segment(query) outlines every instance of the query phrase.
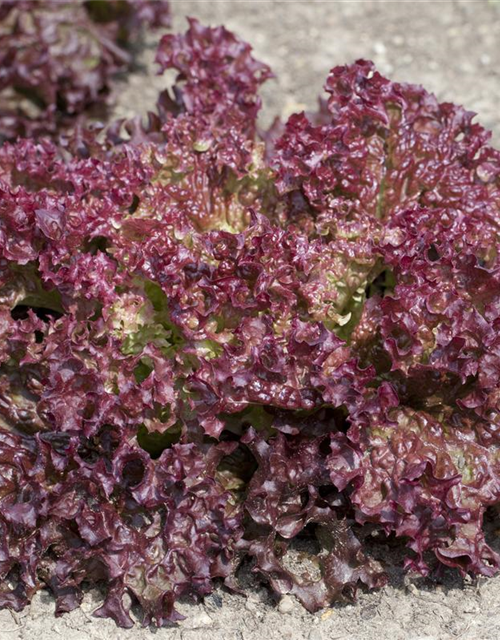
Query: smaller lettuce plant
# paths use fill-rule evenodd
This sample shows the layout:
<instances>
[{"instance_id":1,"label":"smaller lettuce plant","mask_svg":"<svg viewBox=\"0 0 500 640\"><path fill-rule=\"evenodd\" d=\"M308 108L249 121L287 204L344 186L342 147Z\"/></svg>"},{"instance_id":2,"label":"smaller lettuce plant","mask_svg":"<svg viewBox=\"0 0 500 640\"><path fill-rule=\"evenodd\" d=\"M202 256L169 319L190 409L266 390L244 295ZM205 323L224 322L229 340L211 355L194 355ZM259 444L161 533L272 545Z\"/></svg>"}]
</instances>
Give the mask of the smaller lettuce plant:
<instances>
[{"instance_id":1,"label":"smaller lettuce plant","mask_svg":"<svg viewBox=\"0 0 500 640\"><path fill-rule=\"evenodd\" d=\"M83 122L90 113L100 117L105 115L112 81L116 74L130 69L143 27L154 28L167 27L171 21L168 0L94 0L76 1L54 0L0 0L0 140L47 135L55 136L62 130Z\"/></svg>"}]
</instances>

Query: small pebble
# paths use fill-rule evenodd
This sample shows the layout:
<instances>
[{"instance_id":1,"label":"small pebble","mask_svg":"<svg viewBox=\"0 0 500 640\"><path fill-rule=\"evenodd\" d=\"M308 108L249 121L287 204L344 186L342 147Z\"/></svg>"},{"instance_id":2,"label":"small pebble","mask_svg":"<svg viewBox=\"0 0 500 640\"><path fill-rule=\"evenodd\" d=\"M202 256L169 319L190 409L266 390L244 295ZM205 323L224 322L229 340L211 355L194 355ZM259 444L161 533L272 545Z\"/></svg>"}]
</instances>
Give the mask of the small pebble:
<instances>
[{"instance_id":1,"label":"small pebble","mask_svg":"<svg viewBox=\"0 0 500 640\"><path fill-rule=\"evenodd\" d=\"M477 604L473 602L469 602L469 603L465 605L463 609L463 613L470 614L476 614L480 613L481 609L478 604Z\"/></svg>"},{"instance_id":2,"label":"small pebble","mask_svg":"<svg viewBox=\"0 0 500 640\"><path fill-rule=\"evenodd\" d=\"M217 608L222 608L223 604L223 601L221 596L217 593L212 593L207 599L208 602Z\"/></svg>"},{"instance_id":3,"label":"small pebble","mask_svg":"<svg viewBox=\"0 0 500 640\"><path fill-rule=\"evenodd\" d=\"M383 55L386 53L386 47L384 43L380 41L376 41L373 45L373 48L376 54Z\"/></svg>"},{"instance_id":4,"label":"small pebble","mask_svg":"<svg viewBox=\"0 0 500 640\"><path fill-rule=\"evenodd\" d=\"M285 595L281 600L278 606L279 611L282 613L291 613L294 608L294 603L291 597L287 595Z\"/></svg>"},{"instance_id":5,"label":"small pebble","mask_svg":"<svg viewBox=\"0 0 500 640\"><path fill-rule=\"evenodd\" d=\"M210 626L214 623L212 619L206 612L202 612L186 620L184 624L185 628L195 629Z\"/></svg>"},{"instance_id":6,"label":"small pebble","mask_svg":"<svg viewBox=\"0 0 500 640\"><path fill-rule=\"evenodd\" d=\"M254 612L257 610L257 606L255 602L248 598L245 603L245 607L248 611L252 612Z\"/></svg>"}]
</instances>

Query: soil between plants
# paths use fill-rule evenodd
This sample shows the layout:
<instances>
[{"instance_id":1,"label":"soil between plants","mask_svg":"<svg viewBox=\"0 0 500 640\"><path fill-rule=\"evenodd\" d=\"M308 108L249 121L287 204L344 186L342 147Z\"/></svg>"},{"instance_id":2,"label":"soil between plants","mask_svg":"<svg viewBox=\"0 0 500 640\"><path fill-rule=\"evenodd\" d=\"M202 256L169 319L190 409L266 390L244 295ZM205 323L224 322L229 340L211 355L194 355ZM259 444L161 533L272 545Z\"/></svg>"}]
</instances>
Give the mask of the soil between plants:
<instances>
[{"instance_id":1,"label":"soil between plants","mask_svg":"<svg viewBox=\"0 0 500 640\"><path fill-rule=\"evenodd\" d=\"M382 73L396 80L422 84L444 101L459 103L478 113L478 121L494 131L493 143L500 144L500 0L436 1L341 1L197 0L171 0L175 31L185 30L185 16L198 17L203 23L223 24L251 43L257 57L271 65L277 77L264 88L261 125L268 126L276 114L284 118L296 111L314 108L330 67L360 58L372 59ZM0 640L118 640L155 638L162 640L344 640L496 640L500 637L500 577L464 582L453 572L445 573L439 582L405 574L402 570L403 546L374 540L369 551L387 566L390 579L388 587L372 593L360 592L355 604L339 604L315 614L308 613L293 598L285 598L279 605L245 565L239 578L246 587L247 597L227 592L220 588L199 604L184 600L177 607L187 620L160 630L137 626L131 630L118 629L112 621L93 618L91 614L101 600L97 590L87 592L81 608L56 620L53 597L44 592L37 594L30 607L18 614L0 610ZM140 68L117 86L115 117L130 117L153 108L158 92L166 86L166 77L155 76L154 50L157 37L148 37ZM490 538L499 538L500 520L491 526ZM301 563L301 555L295 552L290 561Z\"/></svg>"}]
</instances>

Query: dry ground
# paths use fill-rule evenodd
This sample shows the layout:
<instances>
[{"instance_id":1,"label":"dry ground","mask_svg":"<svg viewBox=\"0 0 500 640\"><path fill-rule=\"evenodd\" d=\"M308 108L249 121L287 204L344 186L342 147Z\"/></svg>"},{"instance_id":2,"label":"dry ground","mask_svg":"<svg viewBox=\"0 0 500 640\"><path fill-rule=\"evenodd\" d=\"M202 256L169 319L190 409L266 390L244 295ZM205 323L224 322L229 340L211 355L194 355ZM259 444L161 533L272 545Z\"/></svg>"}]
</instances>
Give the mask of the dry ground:
<instances>
[{"instance_id":1,"label":"dry ground","mask_svg":"<svg viewBox=\"0 0 500 640\"><path fill-rule=\"evenodd\" d=\"M494 131L494 140L500 144L500 117L497 106L500 102L500 2L496 0L415 2L365 1L301 1L273 2L266 0L199 1L173 0L174 29L184 29L186 15L196 16L206 23L223 24L253 44L257 57L270 64L278 77L264 89L263 125L270 122L276 113L284 117L295 111L313 107L330 67L362 57L373 59L381 72L395 79L421 83L445 100L461 103L479 114L479 120ZM245 574L242 579L250 585L248 599L219 590L202 604L182 603L179 608L188 617L182 624L161 630L136 628L131 631L118 630L112 621L91 618L100 595L89 592L81 609L56 620L53 616L53 600L46 594L38 594L30 608L18 615L0 610L0 640L137 640L154 637L158 640L328 640L348 638L355 640L497 640L500 636L500 577L464 584L455 576L448 574L440 585L405 575L396 567L402 550L381 545L373 547L373 553L389 562L391 585L376 593L361 593L355 605L339 605L317 614L308 614L294 601L285 599L278 608L265 588ZM154 105L158 89L165 87L165 79L154 75L152 40L150 49L143 55L144 68L118 88L119 100L116 115L121 117L143 112Z\"/></svg>"},{"instance_id":2,"label":"dry ground","mask_svg":"<svg viewBox=\"0 0 500 640\"><path fill-rule=\"evenodd\" d=\"M336 65L351 62L358 58L372 59L382 73L395 80L422 84L444 101L459 103L478 113L480 122L494 131L498 144L500 136L500 0L386 0L290 0L286 1L250 0L172 0L175 31L183 31L186 25L185 16L194 16L206 24L223 24L253 45L257 57L270 65L276 75L276 80L268 82L262 91L264 103L262 119L264 124L269 123L276 114L285 117L298 110L314 107L329 70ZM158 90L165 87L165 80L155 75L153 47L144 58L150 75L134 74L120 93L118 116L133 116L141 107L147 109L154 106Z\"/></svg>"}]
</instances>

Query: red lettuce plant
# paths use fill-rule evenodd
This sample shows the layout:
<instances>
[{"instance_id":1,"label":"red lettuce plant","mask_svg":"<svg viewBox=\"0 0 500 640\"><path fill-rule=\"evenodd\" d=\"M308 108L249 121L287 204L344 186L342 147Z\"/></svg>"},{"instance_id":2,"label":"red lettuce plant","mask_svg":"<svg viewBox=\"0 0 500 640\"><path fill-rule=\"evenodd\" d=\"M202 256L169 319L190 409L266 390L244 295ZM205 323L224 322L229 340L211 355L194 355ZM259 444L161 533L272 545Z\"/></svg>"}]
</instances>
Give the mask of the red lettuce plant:
<instances>
[{"instance_id":1,"label":"red lettuce plant","mask_svg":"<svg viewBox=\"0 0 500 640\"><path fill-rule=\"evenodd\" d=\"M157 28L168 26L170 19L168 0L88 0L79 2L61 0L1 0L0 5L0 134L2 140L15 138L19 136L55 135L62 129L75 124L86 112L102 110L106 107L112 78L119 72L127 69L132 63L132 49L137 47L141 27Z\"/></svg>"},{"instance_id":2,"label":"red lettuce plant","mask_svg":"<svg viewBox=\"0 0 500 640\"><path fill-rule=\"evenodd\" d=\"M439 101L420 87L387 81L366 61L333 69L327 80L328 101L320 116L293 115L266 151L255 135L259 86L271 73L251 56L251 49L223 28L209 29L192 20L185 36L164 36L157 57L163 68L180 72L172 93L162 95L158 114L124 144L113 127L105 144L83 131L62 148L45 141L23 140L0 148L0 305L2 340L0 354L0 605L21 609L37 589L48 587L57 598L57 614L75 608L82 598L82 583L104 583L107 598L95 615L112 617L120 626L131 626L130 602L142 605L144 623L162 625L179 618L174 606L180 595L204 596L219 578L234 588L238 566L246 557L277 594L292 593L311 611L355 594L359 584L377 588L386 582L384 568L367 553L366 530L391 534L407 542L407 566L425 575L444 564L472 575L496 573L500 558L484 539L484 510L500 502L498 392L500 375L498 225L500 202L500 154L488 145L489 134L463 108ZM318 541L317 576L295 575L285 557L292 541L306 531Z\"/></svg>"}]
</instances>

